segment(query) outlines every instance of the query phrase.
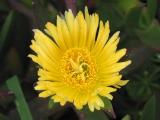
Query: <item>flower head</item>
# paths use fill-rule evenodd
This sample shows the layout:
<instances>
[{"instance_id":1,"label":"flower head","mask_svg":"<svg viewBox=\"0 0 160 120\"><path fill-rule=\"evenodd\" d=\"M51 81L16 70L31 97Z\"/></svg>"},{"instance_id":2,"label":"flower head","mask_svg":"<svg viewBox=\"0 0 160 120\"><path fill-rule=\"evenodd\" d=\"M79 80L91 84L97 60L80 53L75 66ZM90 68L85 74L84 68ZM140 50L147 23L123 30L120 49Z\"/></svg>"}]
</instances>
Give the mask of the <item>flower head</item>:
<instances>
[{"instance_id":1,"label":"flower head","mask_svg":"<svg viewBox=\"0 0 160 120\"><path fill-rule=\"evenodd\" d=\"M49 22L46 25L45 33L44 33L37 29L34 30L34 39L32 42L31 48L37 55L30 54L29 57L35 62L39 64L38 76L39 76L37 84L35 89L41 91L38 97L44 97L42 98L50 97L56 102L60 102L61 105L63 105L67 102L73 103L77 109L82 109L84 105L88 105L90 110L99 109L104 106L103 99L102 101L101 96L106 97L111 100L113 98L111 93L115 91L122 86L124 86L129 80L121 80L122 76L119 72L131 63L130 60L123 62L118 62L126 53L126 49L122 49L117 51L117 45L119 41L119 32L116 32L113 36L109 38L110 29L109 28L109 21L104 24L101 20L100 22L97 13L89 15L87 8L85 10L85 15L80 11L75 18L71 10L65 12L65 16L61 17L57 16L57 24L55 25Z\"/></svg>"}]
</instances>

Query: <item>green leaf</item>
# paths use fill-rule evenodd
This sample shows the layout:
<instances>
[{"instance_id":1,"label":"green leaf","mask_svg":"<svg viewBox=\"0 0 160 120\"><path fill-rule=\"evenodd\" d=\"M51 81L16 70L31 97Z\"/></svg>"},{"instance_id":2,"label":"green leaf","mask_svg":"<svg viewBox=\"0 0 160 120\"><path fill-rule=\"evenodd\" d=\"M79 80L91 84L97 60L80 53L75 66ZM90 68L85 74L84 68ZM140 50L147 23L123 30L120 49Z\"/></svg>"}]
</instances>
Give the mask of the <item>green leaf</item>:
<instances>
[{"instance_id":1,"label":"green leaf","mask_svg":"<svg viewBox=\"0 0 160 120\"><path fill-rule=\"evenodd\" d=\"M155 0L147 0L147 7L143 9L143 11L141 15L141 17L139 23L141 28L144 29L146 28L151 24L155 17L157 5L157 1Z\"/></svg>"},{"instance_id":2,"label":"green leaf","mask_svg":"<svg viewBox=\"0 0 160 120\"><path fill-rule=\"evenodd\" d=\"M15 76L11 77L13 78L8 79L6 83L10 91L12 91L15 95L15 103L20 116L21 120L33 120L32 116L29 109L23 94L22 90L20 86L19 79Z\"/></svg>"},{"instance_id":3,"label":"green leaf","mask_svg":"<svg viewBox=\"0 0 160 120\"><path fill-rule=\"evenodd\" d=\"M48 108L51 109L55 106L55 104L53 100L51 99L50 99L48 104Z\"/></svg>"},{"instance_id":4,"label":"green leaf","mask_svg":"<svg viewBox=\"0 0 160 120\"><path fill-rule=\"evenodd\" d=\"M2 27L1 31L0 32L0 53L6 41L7 37L8 34L12 23L14 13L12 10L7 17L3 26Z\"/></svg>"},{"instance_id":5,"label":"green leaf","mask_svg":"<svg viewBox=\"0 0 160 120\"><path fill-rule=\"evenodd\" d=\"M154 23L145 31L143 31L137 32L141 40L146 44L151 47L155 47L159 48L160 46L160 25L158 23Z\"/></svg>"},{"instance_id":6,"label":"green leaf","mask_svg":"<svg viewBox=\"0 0 160 120\"><path fill-rule=\"evenodd\" d=\"M116 118L116 116L111 102L108 98L103 98L104 106L104 110L106 114L107 114L112 118Z\"/></svg>"},{"instance_id":7,"label":"green leaf","mask_svg":"<svg viewBox=\"0 0 160 120\"><path fill-rule=\"evenodd\" d=\"M124 13L120 8L118 5L118 1L116 0L96 0L95 2L96 4L96 9L98 14L99 12L100 17L104 22L108 20L109 20L110 26L112 29L112 31L117 31L117 29L119 29L124 23Z\"/></svg>"},{"instance_id":8,"label":"green leaf","mask_svg":"<svg viewBox=\"0 0 160 120\"><path fill-rule=\"evenodd\" d=\"M107 98L103 98L104 105L104 109L106 109L113 110L113 107L111 101Z\"/></svg>"},{"instance_id":9,"label":"green leaf","mask_svg":"<svg viewBox=\"0 0 160 120\"><path fill-rule=\"evenodd\" d=\"M126 23L125 21L127 29L129 25L129 30L131 26L133 30L133 28L136 29L139 27L139 21L141 17L142 9L142 7L135 7L134 9L133 7L127 15L126 18Z\"/></svg>"},{"instance_id":10,"label":"green leaf","mask_svg":"<svg viewBox=\"0 0 160 120\"><path fill-rule=\"evenodd\" d=\"M125 12L126 12L126 13L130 11L130 9L134 8L135 7L139 4L139 0L120 0L118 3L119 7Z\"/></svg>"},{"instance_id":11,"label":"green leaf","mask_svg":"<svg viewBox=\"0 0 160 120\"><path fill-rule=\"evenodd\" d=\"M147 83L147 81L143 78L141 79L136 80L134 79L130 80L130 81L127 86L126 89L127 87L127 91L129 95L133 100L138 101L144 101L149 98L147 97L150 96L152 93L152 91L149 85L149 83ZM148 84L145 84L146 83Z\"/></svg>"},{"instance_id":12,"label":"green leaf","mask_svg":"<svg viewBox=\"0 0 160 120\"><path fill-rule=\"evenodd\" d=\"M149 16L151 20L155 17L157 5L157 0L147 0L147 7L148 5L147 9Z\"/></svg>"},{"instance_id":13,"label":"green leaf","mask_svg":"<svg viewBox=\"0 0 160 120\"><path fill-rule=\"evenodd\" d=\"M126 115L121 119L124 120L131 120L131 119L130 115Z\"/></svg>"},{"instance_id":14,"label":"green leaf","mask_svg":"<svg viewBox=\"0 0 160 120\"><path fill-rule=\"evenodd\" d=\"M147 101L147 102L144 107L144 110L142 116L142 120L156 120L156 99L154 95Z\"/></svg>"},{"instance_id":15,"label":"green leaf","mask_svg":"<svg viewBox=\"0 0 160 120\"><path fill-rule=\"evenodd\" d=\"M96 111L92 112L87 109L87 110L84 111L85 119L88 120L109 120L106 115L105 115L103 111Z\"/></svg>"}]
</instances>

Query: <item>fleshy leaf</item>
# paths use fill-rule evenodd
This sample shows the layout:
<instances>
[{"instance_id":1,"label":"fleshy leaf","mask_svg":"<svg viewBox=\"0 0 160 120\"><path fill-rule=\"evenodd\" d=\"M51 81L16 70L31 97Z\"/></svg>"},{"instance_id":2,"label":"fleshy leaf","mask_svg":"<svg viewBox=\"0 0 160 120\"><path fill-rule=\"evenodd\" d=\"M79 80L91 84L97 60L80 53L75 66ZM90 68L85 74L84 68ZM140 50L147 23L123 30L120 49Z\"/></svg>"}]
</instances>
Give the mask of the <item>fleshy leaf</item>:
<instances>
[{"instance_id":1,"label":"fleshy leaf","mask_svg":"<svg viewBox=\"0 0 160 120\"><path fill-rule=\"evenodd\" d=\"M156 120L156 99L154 95L147 101L147 102L144 107L144 110L142 116L142 120Z\"/></svg>"},{"instance_id":2,"label":"fleshy leaf","mask_svg":"<svg viewBox=\"0 0 160 120\"><path fill-rule=\"evenodd\" d=\"M14 101L15 103L20 116L21 120L33 120L32 116L29 109L23 94L22 90L20 86L19 79L18 80L17 76L15 76L11 77L10 79L8 79L6 83L10 91L12 91L15 95L15 101Z\"/></svg>"}]
</instances>

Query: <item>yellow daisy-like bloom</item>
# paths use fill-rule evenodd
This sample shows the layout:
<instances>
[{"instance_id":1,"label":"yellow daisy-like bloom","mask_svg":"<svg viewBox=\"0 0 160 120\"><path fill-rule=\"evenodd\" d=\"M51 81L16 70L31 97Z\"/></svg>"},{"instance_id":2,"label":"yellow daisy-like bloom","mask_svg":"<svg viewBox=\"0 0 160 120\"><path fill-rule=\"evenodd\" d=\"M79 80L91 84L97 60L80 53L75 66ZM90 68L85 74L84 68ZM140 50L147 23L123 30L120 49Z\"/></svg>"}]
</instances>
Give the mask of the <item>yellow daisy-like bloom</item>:
<instances>
[{"instance_id":1,"label":"yellow daisy-like bloom","mask_svg":"<svg viewBox=\"0 0 160 120\"><path fill-rule=\"evenodd\" d=\"M101 21L99 21L99 17L96 13L91 15L90 16L86 7L84 16L81 10L75 18L71 10L65 12L65 16L63 17L57 16L57 24L55 25L49 22L46 25L45 34L36 28L34 31L34 39L32 42L31 49L37 54L35 55L30 54L29 56L34 62L38 63L40 67L38 73L39 78L35 89L42 91L38 96L43 98L50 97L56 102L60 102L61 105L63 105L67 102L73 103L77 109L82 109L84 105L88 105L88 106L91 111L98 110L104 106L103 99L102 101L101 96L106 97L111 100L113 98L111 92L115 91L122 86L124 86L129 80L121 80L122 76L119 72L131 63L130 60L123 62L118 62L126 53L126 49L123 49L116 51L119 40L119 32L116 32L113 36L109 38L110 29L109 28L109 24L107 21L105 24Z\"/></svg>"}]
</instances>

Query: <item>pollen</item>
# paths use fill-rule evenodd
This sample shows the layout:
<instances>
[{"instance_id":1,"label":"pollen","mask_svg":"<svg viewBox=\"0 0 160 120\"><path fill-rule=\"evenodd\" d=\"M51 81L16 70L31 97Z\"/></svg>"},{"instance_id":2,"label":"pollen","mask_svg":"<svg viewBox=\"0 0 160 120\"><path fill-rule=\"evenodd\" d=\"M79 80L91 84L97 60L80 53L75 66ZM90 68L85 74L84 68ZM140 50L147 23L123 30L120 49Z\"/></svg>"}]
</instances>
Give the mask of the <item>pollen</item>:
<instances>
[{"instance_id":1,"label":"pollen","mask_svg":"<svg viewBox=\"0 0 160 120\"><path fill-rule=\"evenodd\" d=\"M77 48L74 48L67 50L62 58L61 63L61 71L63 76L64 82L65 82L69 85L71 85L75 87L80 86L84 86L91 83L96 81L96 72L97 74L96 64L93 58L90 53L87 49Z\"/></svg>"}]
</instances>

